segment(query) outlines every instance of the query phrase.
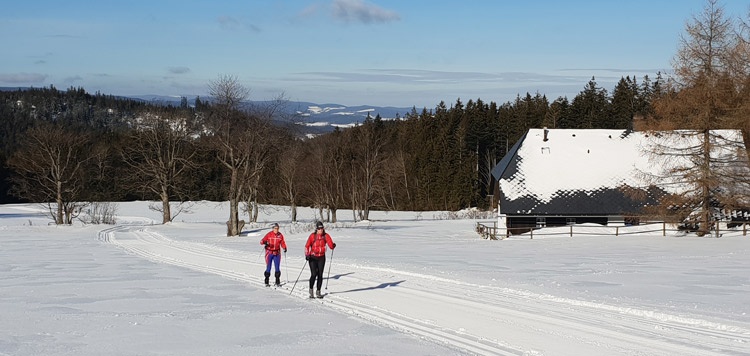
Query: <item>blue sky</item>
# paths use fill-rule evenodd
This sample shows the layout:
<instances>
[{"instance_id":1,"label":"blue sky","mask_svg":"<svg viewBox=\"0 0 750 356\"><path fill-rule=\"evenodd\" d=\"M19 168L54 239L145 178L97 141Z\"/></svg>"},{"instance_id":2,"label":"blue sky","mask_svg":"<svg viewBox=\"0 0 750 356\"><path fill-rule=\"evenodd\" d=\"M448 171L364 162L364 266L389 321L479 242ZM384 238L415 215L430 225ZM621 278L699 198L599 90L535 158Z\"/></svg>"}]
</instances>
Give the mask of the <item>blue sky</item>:
<instances>
[{"instance_id":1,"label":"blue sky","mask_svg":"<svg viewBox=\"0 0 750 356\"><path fill-rule=\"evenodd\" d=\"M224 75L236 76L250 91L250 100L272 99L282 94L289 100L350 105L369 105L432 108L443 100L449 105L458 100L478 99L503 103L528 92L545 94L551 100L563 95L572 100L593 76L600 86L610 91L622 76L654 77L658 71L668 72L686 21L703 11L705 0L617 0L521 1L501 0L435 0L215 1L154 0L148 1L25 1L5 3L0 12L0 86L29 86L82 87L89 92L119 95L206 95L208 83ZM720 1L729 16L746 18L750 1Z\"/></svg>"}]
</instances>

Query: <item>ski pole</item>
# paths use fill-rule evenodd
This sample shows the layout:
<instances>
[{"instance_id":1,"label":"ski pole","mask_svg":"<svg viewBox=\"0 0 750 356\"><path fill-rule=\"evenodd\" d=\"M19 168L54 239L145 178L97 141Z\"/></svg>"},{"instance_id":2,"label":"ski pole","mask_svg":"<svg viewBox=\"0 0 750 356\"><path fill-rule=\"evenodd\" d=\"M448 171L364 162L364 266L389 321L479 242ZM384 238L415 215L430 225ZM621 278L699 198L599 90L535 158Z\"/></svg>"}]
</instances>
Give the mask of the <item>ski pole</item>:
<instances>
[{"instance_id":1,"label":"ski pole","mask_svg":"<svg viewBox=\"0 0 750 356\"><path fill-rule=\"evenodd\" d=\"M286 283L290 282L289 281L288 276L288 269L286 268L284 268L286 279ZM286 260L286 251L284 251L284 260Z\"/></svg>"},{"instance_id":2,"label":"ski pole","mask_svg":"<svg viewBox=\"0 0 750 356\"><path fill-rule=\"evenodd\" d=\"M294 284L290 292L290 296L295 288L298 281L301 276L301 275L304 270L304 269L307 265L308 261L306 259L305 263L300 271L300 272L297 279Z\"/></svg>"},{"instance_id":3,"label":"ski pole","mask_svg":"<svg viewBox=\"0 0 750 356\"><path fill-rule=\"evenodd\" d=\"M330 273L332 264L334 249L331 250L331 255L329 265L328 275L326 279L326 283L325 290L327 290L328 284L328 282L330 278Z\"/></svg>"}]
</instances>

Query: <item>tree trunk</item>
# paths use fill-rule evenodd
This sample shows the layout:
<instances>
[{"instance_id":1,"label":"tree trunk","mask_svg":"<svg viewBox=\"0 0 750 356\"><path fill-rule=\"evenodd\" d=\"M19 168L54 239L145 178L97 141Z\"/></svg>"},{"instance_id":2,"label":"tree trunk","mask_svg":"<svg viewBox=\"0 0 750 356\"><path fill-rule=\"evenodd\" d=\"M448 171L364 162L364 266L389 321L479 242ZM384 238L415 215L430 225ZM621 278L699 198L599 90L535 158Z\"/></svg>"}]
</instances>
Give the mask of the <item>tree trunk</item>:
<instances>
[{"instance_id":1,"label":"tree trunk","mask_svg":"<svg viewBox=\"0 0 750 356\"><path fill-rule=\"evenodd\" d=\"M701 219L698 233L700 237L710 232L711 217L712 215L711 208L711 164L710 166L711 158L711 152L710 131L705 129L702 137L703 153L703 160L702 167L698 167L702 172L701 182L702 204Z\"/></svg>"},{"instance_id":2,"label":"tree trunk","mask_svg":"<svg viewBox=\"0 0 750 356\"><path fill-rule=\"evenodd\" d=\"M162 206L162 224L167 224L165 223L171 222L171 213L169 197L165 190L162 190L162 193L160 194L161 198Z\"/></svg>"},{"instance_id":3,"label":"tree trunk","mask_svg":"<svg viewBox=\"0 0 750 356\"><path fill-rule=\"evenodd\" d=\"M229 200L230 206L230 215L228 223L228 227L227 236L239 236L238 225L239 219L238 208L239 200L233 197Z\"/></svg>"},{"instance_id":4,"label":"tree trunk","mask_svg":"<svg viewBox=\"0 0 750 356\"><path fill-rule=\"evenodd\" d=\"M75 208L74 209L74 205L70 206L66 206L64 210L65 222L65 224L70 225L72 224L73 213Z\"/></svg>"},{"instance_id":5,"label":"tree trunk","mask_svg":"<svg viewBox=\"0 0 750 356\"><path fill-rule=\"evenodd\" d=\"M239 189L238 174L236 170L231 171L230 185L229 198L230 210L230 214L228 222L227 221L228 227L227 236L238 236L240 232L238 227L239 225L239 200L240 194Z\"/></svg>"},{"instance_id":6,"label":"tree trunk","mask_svg":"<svg viewBox=\"0 0 750 356\"><path fill-rule=\"evenodd\" d=\"M57 182L57 188L56 197L57 211L55 224L60 225L64 224L64 218L63 214L64 210L62 194L62 182L58 181Z\"/></svg>"}]
</instances>

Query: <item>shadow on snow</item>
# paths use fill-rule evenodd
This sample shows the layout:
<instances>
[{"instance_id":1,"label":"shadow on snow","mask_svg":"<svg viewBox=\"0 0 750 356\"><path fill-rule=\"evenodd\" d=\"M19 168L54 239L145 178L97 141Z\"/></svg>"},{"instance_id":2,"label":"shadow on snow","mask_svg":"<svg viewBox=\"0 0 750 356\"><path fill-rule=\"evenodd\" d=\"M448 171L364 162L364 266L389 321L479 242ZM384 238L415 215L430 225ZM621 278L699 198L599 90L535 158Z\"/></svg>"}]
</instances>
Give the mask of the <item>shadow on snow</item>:
<instances>
[{"instance_id":1,"label":"shadow on snow","mask_svg":"<svg viewBox=\"0 0 750 356\"><path fill-rule=\"evenodd\" d=\"M406 280L402 280L396 282L382 283L376 286L370 287L360 288L343 291L333 292L328 293L330 294L339 294L352 292L365 291L370 290L381 289L389 287L394 287L405 281Z\"/></svg>"}]
</instances>

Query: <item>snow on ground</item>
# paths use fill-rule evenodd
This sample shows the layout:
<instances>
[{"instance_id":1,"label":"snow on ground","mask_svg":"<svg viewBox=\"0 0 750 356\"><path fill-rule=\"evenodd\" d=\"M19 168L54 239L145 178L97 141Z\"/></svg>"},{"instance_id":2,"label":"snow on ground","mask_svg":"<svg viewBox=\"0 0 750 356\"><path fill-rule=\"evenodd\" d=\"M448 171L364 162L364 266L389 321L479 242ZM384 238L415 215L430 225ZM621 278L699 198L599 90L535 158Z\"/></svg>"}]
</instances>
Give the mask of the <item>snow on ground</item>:
<instances>
[{"instance_id":1,"label":"snow on ground","mask_svg":"<svg viewBox=\"0 0 750 356\"><path fill-rule=\"evenodd\" d=\"M737 231L725 233L720 239L649 232L619 236L604 234L521 236L499 241L481 240L474 231L475 219L446 220L443 212L373 212L370 221L353 223L350 211L339 211L339 223L326 225L338 247L328 258L323 300L306 299L308 274L302 248L314 222L313 210L301 209L299 224L290 224L288 208L265 207L259 223L246 226L241 237L225 237L227 203L201 202L166 225L158 225L159 214L148 209L148 202L118 203L117 225L53 226L35 204L0 206L0 355L289 355L306 353L346 355L750 355L750 274L750 238ZM260 239L278 221L290 247L282 263L282 287L276 289L263 287L263 263Z\"/></svg>"}]
</instances>

